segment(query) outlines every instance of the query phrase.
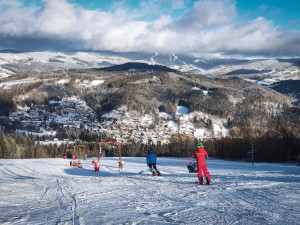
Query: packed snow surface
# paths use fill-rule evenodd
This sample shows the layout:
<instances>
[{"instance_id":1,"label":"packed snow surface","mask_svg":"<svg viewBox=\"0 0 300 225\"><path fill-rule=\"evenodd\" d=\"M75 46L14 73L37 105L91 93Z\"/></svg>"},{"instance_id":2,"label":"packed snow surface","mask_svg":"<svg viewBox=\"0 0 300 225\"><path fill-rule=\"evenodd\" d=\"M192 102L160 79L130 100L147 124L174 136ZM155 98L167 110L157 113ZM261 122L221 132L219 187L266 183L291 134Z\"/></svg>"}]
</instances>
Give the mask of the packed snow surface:
<instances>
[{"instance_id":1,"label":"packed snow surface","mask_svg":"<svg viewBox=\"0 0 300 225\"><path fill-rule=\"evenodd\" d=\"M235 162L212 159L207 159L208 169L211 174L213 185L196 185L196 174L188 173L186 166L175 166L189 160L182 158L158 158L158 168L163 176L152 176L145 164L145 158L140 158L121 158L124 162L124 169L120 172L118 168L118 158L101 158L99 172L95 172L91 159L82 160L83 169L70 166L70 159L26 159L20 160L0 159L0 224L7 224L244 224L299 224L300 218L300 167L292 164L277 164L257 163L253 166L246 162Z\"/></svg>"}]
</instances>

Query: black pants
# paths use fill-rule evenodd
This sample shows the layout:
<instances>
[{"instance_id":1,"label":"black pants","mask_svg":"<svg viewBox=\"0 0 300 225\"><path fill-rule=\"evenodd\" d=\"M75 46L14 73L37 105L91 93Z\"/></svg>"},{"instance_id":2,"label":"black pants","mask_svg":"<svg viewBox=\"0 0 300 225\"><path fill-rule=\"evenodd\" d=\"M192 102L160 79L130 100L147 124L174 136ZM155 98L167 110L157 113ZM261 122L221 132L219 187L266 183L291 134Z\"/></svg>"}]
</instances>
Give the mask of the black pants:
<instances>
[{"instance_id":1,"label":"black pants","mask_svg":"<svg viewBox=\"0 0 300 225\"><path fill-rule=\"evenodd\" d=\"M159 172L156 167L156 163L149 163L148 166L152 172L152 166L154 168L157 173L159 173Z\"/></svg>"}]
</instances>

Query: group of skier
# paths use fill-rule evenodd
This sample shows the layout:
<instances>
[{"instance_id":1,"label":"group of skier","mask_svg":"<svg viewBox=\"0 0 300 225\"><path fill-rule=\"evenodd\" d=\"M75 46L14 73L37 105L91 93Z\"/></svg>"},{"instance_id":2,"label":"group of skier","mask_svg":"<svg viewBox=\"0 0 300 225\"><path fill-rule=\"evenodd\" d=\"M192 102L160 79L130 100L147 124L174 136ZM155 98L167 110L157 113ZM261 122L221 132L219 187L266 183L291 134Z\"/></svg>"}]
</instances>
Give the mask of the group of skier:
<instances>
[{"instance_id":1,"label":"group of skier","mask_svg":"<svg viewBox=\"0 0 300 225\"><path fill-rule=\"evenodd\" d=\"M208 158L208 154L204 147L204 146L203 142L199 142L197 145L197 149L194 155L188 158L196 158L197 162L197 168L198 182L195 182L201 185L206 184L206 185L210 185L211 184L211 180L209 172L208 172L206 163L205 158ZM154 176L156 175L160 176L161 175L156 166L156 155L152 152L151 148L148 152L147 157L146 155L147 164L151 171ZM206 179L206 182L204 182L203 176L202 172L203 172Z\"/></svg>"}]
</instances>

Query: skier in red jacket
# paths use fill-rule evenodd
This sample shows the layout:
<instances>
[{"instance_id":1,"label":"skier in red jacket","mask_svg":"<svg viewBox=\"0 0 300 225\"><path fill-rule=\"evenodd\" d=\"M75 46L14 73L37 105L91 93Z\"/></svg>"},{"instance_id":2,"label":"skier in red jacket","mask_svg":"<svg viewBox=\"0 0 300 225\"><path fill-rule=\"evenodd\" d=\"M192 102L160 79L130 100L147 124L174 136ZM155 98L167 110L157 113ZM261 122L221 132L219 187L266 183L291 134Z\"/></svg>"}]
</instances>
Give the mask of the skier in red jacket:
<instances>
[{"instance_id":1,"label":"skier in red jacket","mask_svg":"<svg viewBox=\"0 0 300 225\"><path fill-rule=\"evenodd\" d=\"M207 151L204 149L204 145L203 142L199 142L197 146L198 146L198 149L196 151L194 156L191 156L197 159L197 163L198 175L199 184L204 184L203 178L202 175L202 170L204 174L206 179L206 184L209 185L210 185L210 180L211 182L209 171L208 173L207 166L205 160L205 158L209 158L208 157Z\"/></svg>"}]
</instances>

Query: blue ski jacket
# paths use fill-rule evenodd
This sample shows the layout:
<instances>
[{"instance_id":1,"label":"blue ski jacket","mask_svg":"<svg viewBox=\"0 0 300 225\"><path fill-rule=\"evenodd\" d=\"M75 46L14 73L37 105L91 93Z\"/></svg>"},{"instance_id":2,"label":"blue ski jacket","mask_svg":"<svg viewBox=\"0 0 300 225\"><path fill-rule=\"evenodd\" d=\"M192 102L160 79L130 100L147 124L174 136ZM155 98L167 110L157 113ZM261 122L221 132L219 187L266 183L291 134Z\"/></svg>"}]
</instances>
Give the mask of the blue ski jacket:
<instances>
[{"instance_id":1,"label":"blue ski jacket","mask_svg":"<svg viewBox=\"0 0 300 225\"><path fill-rule=\"evenodd\" d=\"M152 153L149 153L147 156L147 164L154 163L156 163L156 155Z\"/></svg>"}]
</instances>

